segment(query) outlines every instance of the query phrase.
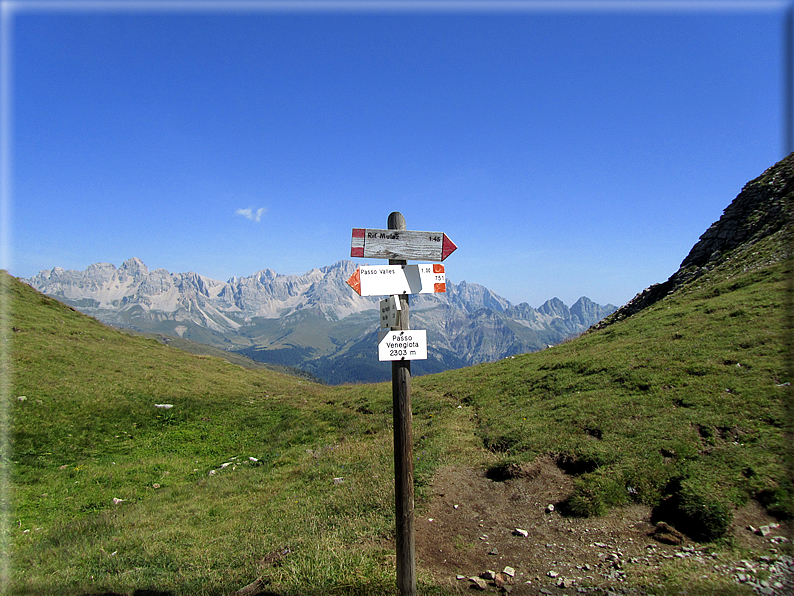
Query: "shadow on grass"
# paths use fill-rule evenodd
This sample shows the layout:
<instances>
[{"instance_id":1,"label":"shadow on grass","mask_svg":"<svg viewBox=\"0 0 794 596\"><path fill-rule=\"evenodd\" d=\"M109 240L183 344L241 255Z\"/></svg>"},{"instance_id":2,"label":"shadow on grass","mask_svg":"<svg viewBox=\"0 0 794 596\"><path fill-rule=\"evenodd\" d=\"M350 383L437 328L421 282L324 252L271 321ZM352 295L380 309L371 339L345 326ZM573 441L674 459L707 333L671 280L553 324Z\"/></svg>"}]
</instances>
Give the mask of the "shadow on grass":
<instances>
[{"instance_id":1,"label":"shadow on grass","mask_svg":"<svg viewBox=\"0 0 794 596\"><path fill-rule=\"evenodd\" d=\"M174 593L170 591L165 591L146 589L136 589L131 595L128 593L119 593L110 591L98 593L85 593L80 596L174 596ZM268 591L257 591L250 593L256 596L283 596L275 592Z\"/></svg>"},{"instance_id":2,"label":"shadow on grass","mask_svg":"<svg viewBox=\"0 0 794 596\"><path fill-rule=\"evenodd\" d=\"M131 596L173 596L173 592L169 591L165 591L144 589L138 589L133 592ZM119 593L110 591L106 592L92 594L86 593L81 596L129 596L129 593Z\"/></svg>"}]
</instances>

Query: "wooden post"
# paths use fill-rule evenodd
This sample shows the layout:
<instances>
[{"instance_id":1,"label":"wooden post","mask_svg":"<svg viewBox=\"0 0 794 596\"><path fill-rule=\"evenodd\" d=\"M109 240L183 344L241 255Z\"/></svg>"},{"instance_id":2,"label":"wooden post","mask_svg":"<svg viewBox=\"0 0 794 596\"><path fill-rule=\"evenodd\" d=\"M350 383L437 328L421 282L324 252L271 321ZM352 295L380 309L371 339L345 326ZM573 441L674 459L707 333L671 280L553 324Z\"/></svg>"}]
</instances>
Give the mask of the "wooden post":
<instances>
[{"instance_id":1,"label":"wooden post","mask_svg":"<svg viewBox=\"0 0 794 596\"><path fill-rule=\"evenodd\" d=\"M416 596L415 546L414 535L414 484L412 438L411 383L410 360L392 361L394 441L396 525L396 562L397 584L401 596ZM402 213L394 212L388 216L388 230L406 230L406 223ZM401 307L400 329L409 330L408 294L400 295ZM390 265L406 265L406 260L390 259Z\"/></svg>"}]
</instances>

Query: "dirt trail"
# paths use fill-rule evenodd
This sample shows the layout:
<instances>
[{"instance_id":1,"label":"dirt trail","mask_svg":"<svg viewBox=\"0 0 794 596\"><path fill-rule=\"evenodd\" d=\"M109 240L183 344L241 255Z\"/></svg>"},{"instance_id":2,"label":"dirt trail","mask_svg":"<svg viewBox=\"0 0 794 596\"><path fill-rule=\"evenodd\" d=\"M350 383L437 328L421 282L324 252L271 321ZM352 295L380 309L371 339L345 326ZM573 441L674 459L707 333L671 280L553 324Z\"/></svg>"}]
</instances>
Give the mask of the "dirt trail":
<instances>
[{"instance_id":1,"label":"dirt trail","mask_svg":"<svg viewBox=\"0 0 794 596\"><path fill-rule=\"evenodd\" d=\"M543 458L514 472L514 476L503 481L489 479L483 470L461 467L448 467L440 470L434 479L430 504L416 517L416 555L418 568L435 576L435 584L447 587L451 592L470 593L478 588L468 578L491 570L498 573L509 567L515 570L515 576L486 580L487 591L508 592L514 595L598 593L665 593L663 566L668 574L672 565L678 566L685 581L688 573L697 573L698 581L689 586L689 594L697 594L697 583L724 582L730 576L731 593L758 593L781 594L794 593L789 558L783 554L785 545L770 542L773 536L761 537L746 529L749 524L757 527L776 522L755 505L737 512L732 532L736 543L753 551L756 561L728 561L726 556L685 538L681 545L662 544L650 536L656 528L650 521L651 509L641 506L628 506L596 519L569 518L547 510L547 505L560 503L572 490L573 482L550 458ZM791 526L775 530L776 535L784 537ZM742 569L746 571L744 583L737 580ZM768 587L760 585L761 579L768 580ZM508 582L502 589L501 579Z\"/></svg>"}]
</instances>

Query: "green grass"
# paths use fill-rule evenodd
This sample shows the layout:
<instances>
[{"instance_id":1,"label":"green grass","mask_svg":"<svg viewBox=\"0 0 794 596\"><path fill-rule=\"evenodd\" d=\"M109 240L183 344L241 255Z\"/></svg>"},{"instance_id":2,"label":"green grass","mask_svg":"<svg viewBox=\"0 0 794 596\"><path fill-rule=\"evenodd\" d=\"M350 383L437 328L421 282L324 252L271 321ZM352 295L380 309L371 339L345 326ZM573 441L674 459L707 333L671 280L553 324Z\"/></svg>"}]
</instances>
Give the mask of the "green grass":
<instances>
[{"instance_id":1,"label":"green grass","mask_svg":"<svg viewBox=\"0 0 794 596\"><path fill-rule=\"evenodd\" d=\"M386 385L329 388L267 370L247 370L218 358L192 355L144 338L130 336L105 326L4 276L11 297L14 376L10 394L14 506L9 530L13 544L11 593L51 594L158 589L181 594L226 594L263 575L278 593L324 594L336 591L367 594L394 593L394 564L387 554L394 533L391 389ZM416 469L419 494L441 460L438 432L456 433L458 412L431 429L434 414L445 407L437 400L422 418L426 404L417 409ZM285 548L291 551L278 566L261 566L256 562Z\"/></svg>"},{"instance_id":2,"label":"green grass","mask_svg":"<svg viewBox=\"0 0 794 596\"><path fill-rule=\"evenodd\" d=\"M199 356L113 330L3 275L11 306L5 321L12 348L13 381L9 389L10 456L13 505L5 535L12 542L10 594L90 594L155 589L181 594L229 594L261 576L274 594L395 594L391 388L389 384L327 387L267 370L247 370L214 357ZM785 431L790 422L783 360L785 263L758 265L776 238L756 246L757 258L730 263L636 316L542 352L413 380L414 444L418 507L427 502L431 477L440 465L502 466L550 454L575 478L575 489L564 504L568 515L599 515L614 507L639 501L680 522L699 540L720 540L735 509L753 498L781 519L794 515ZM422 593L440 593L420 568L419 582Z\"/></svg>"},{"instance_id":3,"label":"green grass","mask_svg":"<svg viewBox=\"0 0 794 596\"><path fill-rule=\"evenodd\" d=\"M528 461L542 454L554 453L577 477L576 488L566 504L569 514L598 516L613 506L636 502L655 506L668 504L667 513L690 527L695 537L707 540L722 537L730 522L731 510L755 498L776 515L789 519L794 513L785 427L790 424L790 409L786 408L788 374L785 367L785 263L738 273L730 265L629 319L551 349L484 366L438 375L427 381L477 409L478 434L484 445L507 460Z\"/></svg>"}]
</instances>

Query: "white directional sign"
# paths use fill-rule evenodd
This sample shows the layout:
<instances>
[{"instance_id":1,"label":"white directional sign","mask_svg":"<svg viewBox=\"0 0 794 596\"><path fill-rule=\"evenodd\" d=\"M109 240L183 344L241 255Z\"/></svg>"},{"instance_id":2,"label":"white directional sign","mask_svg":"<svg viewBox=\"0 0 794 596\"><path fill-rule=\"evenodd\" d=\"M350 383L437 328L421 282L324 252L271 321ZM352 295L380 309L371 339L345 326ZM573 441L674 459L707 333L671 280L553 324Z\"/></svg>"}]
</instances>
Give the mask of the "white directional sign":
<instances>
[{"instance_id":1,"label":"white directional sign","mask_svg":"<svg viewBox=\"0 0 794 596\"><path fill-rule=\"evenodd\" d=\"M399 296L390 296L389 298L380 301L380 324L381 328L388 328L399 327L400 323L401 305Z\"/></svg>"},{"instance_id":2,"label":"white directional sign","mask_svg":"<svg viewBox=\"0 0 794 596\"><path fill-rule=\"evenodd\" d=\"M444 233L402 230L390 230L354 228L352 232L351 251L351 257L401 259L442 261L458 248Z\"/></svg>"},{"instance_id":3,"label":"white directional sign","mask_svg":"<svg viewBox=\"0 0 794 596\"><path fill-rule=\"evenodd\" d=\"M439 264L422 264L418 265L396 265L362 266L346 281L352 288L362 296L393 295L427 293L438 293L446 291L444 266Z\"/></svg>"},{"instance_id":4,"label":"white directional sign","mask_svg":"<svg viewBox=\"0 0 794 596\"><path fill-rule=\"evenodd\" d=\"M379 361L412 360L420 360L427 359L427 347L426 330L381 330L378 336Z\"/></svg>"}]
</instances>

